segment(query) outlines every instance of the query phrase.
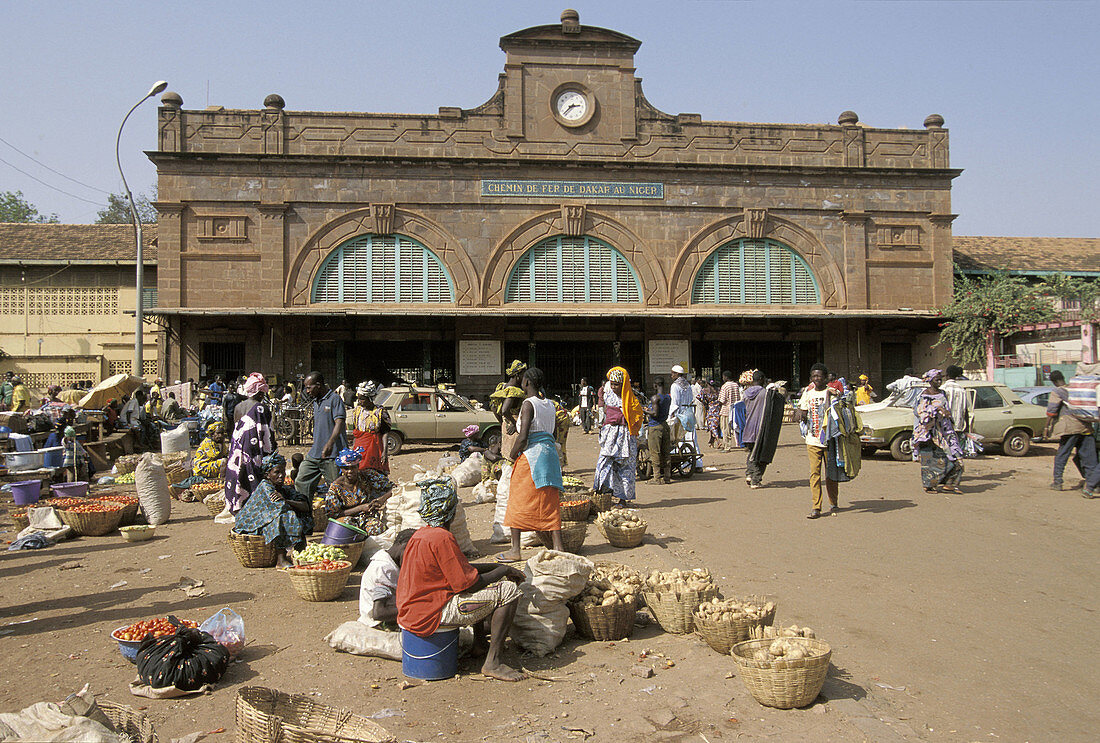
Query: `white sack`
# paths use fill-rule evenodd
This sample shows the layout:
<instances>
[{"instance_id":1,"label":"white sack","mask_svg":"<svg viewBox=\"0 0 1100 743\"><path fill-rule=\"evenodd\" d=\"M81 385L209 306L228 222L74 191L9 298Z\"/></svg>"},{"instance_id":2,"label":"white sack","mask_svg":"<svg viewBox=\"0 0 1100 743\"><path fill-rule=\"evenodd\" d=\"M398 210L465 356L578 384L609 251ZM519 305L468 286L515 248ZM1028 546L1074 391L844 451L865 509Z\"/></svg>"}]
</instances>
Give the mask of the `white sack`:
<instances>
[{"instance_id":1,"label":"white sack","mask_svg":"<svg viewBox=\"0 0 1100 743\"><path fill-rule=\"evenodd\" d=\"M190 453L189 430L185 425L178 425L175 429L168 431L164 431L160 434L161 442L161 452L164 454L180 452L185 452Z\"/></svg>"},{"instance_id":2,"label":"white sack","mask_svg":"<svg viewBox=\"0 0 1100 743\"><path fill-rule=\"evenodd\" d=\"M427 525L419 515L421 492L419 485L415 481L411 483L401 482L387 501L385 520L388 535L391 531L394 535L402 530L411 528L417 529ZM462 503L458 501L455 518L450 528L463 554L476 556L480 554L470 536L465 513ZM427 479L430 475L420 475L418 479ZM392 538L388 541L392 544Z\"/></svg>"},{"instance_id":3,"label":"white sack","mask_svg":"<svg viewBox=\"0 0 1100 743\"><path fill-rule=\"evenodd\" d=\"M378 657L398 661L402 660L401 634L369 627L357 621L353 620L341 624L324 638L324 642L337 651L350 653L356 655Z\"/></svg>"},{"instance_id":4,"label":"white sack","mask_svg":"<svg viewBox=\"0 0 1100 743\"><path fill-rule=\"evenodd\" d=\"M167 522L170 516L172 500L171 493L164 466L160 458L150 453L146 453L140 459L135 474L135 482L141 508L149 524L154 526Z\"/></svg>"},{"instance_id":5,"label":"white sack","mask_svg":"<svg viewBox=\"0 0 1100 743\"><path fill-rule=\"evenodd\" d=\"M459 487L470 487L476 485L480 482L483 457L480 452L475 452L470 454L467 458L455 467L452 474Z\"/></svg>"},{"instance_id":6,"label":"white sack","mask_svg":"<svg viewBox=\"0 0 1100 743\"><path fill-rule=\"evenodd\" d=\"M537 655L547 655L559 646L564 637L569 618L566 602L583 590L595 566L586 558L568 553L545 550L528 559L525 568L526 581L519 585L521 596L511 631L511 637L522 648Z\"/></svg>"},{"instance_id":7,"label":"white sack","mask_svg":"<svg viewBox=\"0 0 1100 743\"><path fill-rule=\"evenodd\" d=\"M480 482L473 487L474 503L477 504L492 502L496 500L496 492L498 484L497 480L491 480Z\"/></svg>"}]
</instances>

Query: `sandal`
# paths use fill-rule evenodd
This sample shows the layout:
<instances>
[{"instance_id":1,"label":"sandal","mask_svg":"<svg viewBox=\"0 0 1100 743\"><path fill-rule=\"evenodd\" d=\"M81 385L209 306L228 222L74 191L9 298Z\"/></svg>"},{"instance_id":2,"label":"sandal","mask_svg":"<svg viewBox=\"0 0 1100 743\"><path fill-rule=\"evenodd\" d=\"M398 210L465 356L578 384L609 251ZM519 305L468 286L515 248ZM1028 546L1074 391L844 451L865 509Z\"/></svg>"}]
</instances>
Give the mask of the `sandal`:
<instances>
[{"instance_id":1,"label":"sandal","mask_svg":"<svg viewBox=\"0 0 1100 743\"><path fill-rule=\"evenodd\" d=\"M941 486L941 492L947 493L960 494L963 492L961 489L955 486Z\"/></svg>"},{"instance_id":2,"label":"sandal","mask_svg":"<svg viewBox=\"0 0 1100 743\"><path fill-rule=\"evenodd\" d=\"M923 490L927 493L931 493L933 494L939 492L935 487L927 487Z\"/></svg>"},{"instance_id":3,"label":"sandal","mask_svg":"<svg viewBox=\"0 0 1100 743\"><path fill-rule=\"evenodd\" d=\"M813 509L806 517L808 519L817 519L821 517L821 511L817 509Z\"/></svg>"}]
</instances>

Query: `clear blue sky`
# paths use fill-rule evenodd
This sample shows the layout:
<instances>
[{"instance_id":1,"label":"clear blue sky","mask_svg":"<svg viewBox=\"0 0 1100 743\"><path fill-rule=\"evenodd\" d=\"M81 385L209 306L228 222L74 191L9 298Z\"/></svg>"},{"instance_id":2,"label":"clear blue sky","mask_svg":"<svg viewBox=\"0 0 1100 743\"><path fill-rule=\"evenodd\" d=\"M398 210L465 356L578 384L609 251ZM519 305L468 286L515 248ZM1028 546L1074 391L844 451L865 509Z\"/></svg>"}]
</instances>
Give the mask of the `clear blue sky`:
<instances>
[{"instance_id":1,"label":"clear blue sky","mask_svg":"<svg viewBox=\"0 0 1100 743\"><path fill-rule=\"evenodd\" d=\"M648 100L667 113L699 112L704 119L753 122L834 123L841 110L854 109L869 126L921 128L926 114L941 113L951 134L951 166L966 169L954 186L955 233L973 235L1100 236L1097 224L1100 106L1100 2L725 2L718 0L576 2L583 24L605 26L642 40L636 63ZM0 66L0 138L63 174L103 192L121 190L114 162L114 137L124 112L158 79L166 79L188 107L260 108L267 93L280 93L291 110L435 113L440 105L474 107L492 95L504 61L497 38L520 28L556 22L567 2L286 2L63 2L7 0L0 5ZM0 141L0 159L93 204L59 193L0 162L0 190L21 190L32 203L68 222L91 222L105 195L50 172ZM155 181L155 170L141 152L155 146L155 104L148 102L132 116L123 138L123 163L133 191L147 191Z\"/></svg>"}]
</instances>

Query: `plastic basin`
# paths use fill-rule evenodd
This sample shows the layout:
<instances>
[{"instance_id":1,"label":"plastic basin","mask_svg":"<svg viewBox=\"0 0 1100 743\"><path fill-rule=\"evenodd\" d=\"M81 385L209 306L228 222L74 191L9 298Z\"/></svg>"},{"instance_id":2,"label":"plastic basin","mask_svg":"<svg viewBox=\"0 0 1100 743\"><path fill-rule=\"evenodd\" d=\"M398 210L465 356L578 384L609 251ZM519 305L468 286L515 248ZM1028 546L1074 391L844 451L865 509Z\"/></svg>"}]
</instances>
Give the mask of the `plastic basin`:
<instances>
[{"instance_id":1,"label":"plastic basin","mask_svg":"<svg viewBox=\"0 0 1100 743\"><path fill-rule=\"evenodd\" d=\"M136 663L136 657L142 641L130 641L119 639L116 634L127 627L125 626L117 628L110 636L117 641L122 655L132 663Z\"/></svg>"},{"instance_id":2,"label":"plastic basin","mask_svg":"<svg viewBox=\"0 0 1100 743\"><path fill-rule=\"evenodd\" d=\"M457 673L458 645L459 630L438 631L429 637L420 637L402 628L402 671L405 676L425 680L439 680L451 678Z\"/></svg>"},{"instance_id":3,"label":"plastic basin","mask_svg":"<svg viewBox=\"0 0 1100 743\"><path fill-rule=\"evenodd\" d=\"M41 489L41 480L30 480L11 483L11 489L14 499L16 505L26 506L36 504L39 500Z\"/></svg>"},{"instance_id":4,"label":"plastic basin","mask_svg":"<svg viewBox=\"0 0 1100 743\"><path fill-rule=\"evenodd\" d=\"M87 495L89 486L89 482L80 481L75 482L54 484L50 486L54 495L60 497L83 497Z\"/></svg>"},{"instance_id":5,"label":"plastic basin","mask_svg":"<svg viewBox=\"0 0 1100 743\"><path fill-rule=\"evenodd\" d=\"M360 531L350 528L338 521L334 520L330 520L327 525L322 540L322 544L338 545L343 544L348 544L359 541L363 541L366 537Z\"/></svg>"}]
</instances>

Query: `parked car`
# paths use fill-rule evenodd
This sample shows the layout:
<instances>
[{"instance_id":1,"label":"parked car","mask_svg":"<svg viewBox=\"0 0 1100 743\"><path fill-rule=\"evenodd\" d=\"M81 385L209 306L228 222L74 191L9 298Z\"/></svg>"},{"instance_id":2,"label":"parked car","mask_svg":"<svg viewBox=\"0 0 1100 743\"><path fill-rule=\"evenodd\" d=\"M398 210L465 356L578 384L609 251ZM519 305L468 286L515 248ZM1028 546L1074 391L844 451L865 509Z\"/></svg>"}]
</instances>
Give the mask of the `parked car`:
<instances>
[{"instance_id":1,"label":"parked car","mask_svg":"<svg viewBox=\"0 0 1100 743\"><path fill-rule=\"evenodd\" d=\"M463 429L472 424L479 425L481 442L487 446L501 439L500 424L490 411L476 409L470 401L457 393L430 387L395 386L380 389L375 398L375 404L387 410L393 427L387 434L386 443L387 453L392 456L398 453L406 442L427 443L448 443L461 441L464 437L462 433Z\"/></svg>"},{"instance_id":2,"label":"parked car","mask_svg":"<svg viewBox=\"0 0 1100 743\"><path fill-rule=\"evenodd\" d=\"M983 381L963 380L958 383L966 390L971 403L972 419L971 431L983 437L982 446L999 445L1005 454L1012 456L1023 456L1029 451L1031 439L1040 435L1046 424L1045 407L1026 403L1005 385ZM891 402L886 408L874 409L863 406L859 409L864 425L861 440L865 450L888 449L895 460L906 461L912 458L911 440L913 427L913 407L924 388L916 388Z\"/></svg>"},{"instance_id":3,"label":"parked car","mask_svg":"<svg viewBox=\"0 0 1100 743\"><path fill-rule=\"evenodd\" d=\"M1049 401L1049 396L1054 387L1050 386L1043 386L1041 387L1027 387L1013 388L1013 391L1020 397L1023 402L1032 404L1039 405L1045 408Z\"/></svg>"}]
</instances>

